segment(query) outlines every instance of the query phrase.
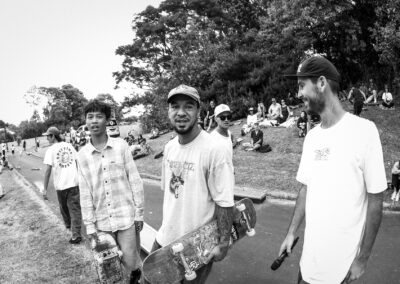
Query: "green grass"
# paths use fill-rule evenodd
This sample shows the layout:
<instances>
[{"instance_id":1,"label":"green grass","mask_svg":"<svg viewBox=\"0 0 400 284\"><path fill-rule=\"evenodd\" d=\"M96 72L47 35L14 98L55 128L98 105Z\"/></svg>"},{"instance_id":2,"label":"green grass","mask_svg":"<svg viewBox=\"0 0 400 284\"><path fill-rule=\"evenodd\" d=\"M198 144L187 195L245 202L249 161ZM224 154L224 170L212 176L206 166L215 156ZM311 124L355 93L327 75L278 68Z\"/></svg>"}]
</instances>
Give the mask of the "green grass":
<instances>
[{"instance_id":1,"label":"green grass","mask_svg":"<svg viewBox=\"0 0 400 284\"><path fill-rule=\"evenodd\" d=\"M90 254L83 244L74 246L69 244L70 233L60 225L61 221L51 219L43 211L41 207L18 183L14 181L10 172L4 170L0 177L0 182L6 191L6 195L0 202L0 273L0 283L96 283L97 276L93 266Z\"/></svg>"},{"instance_id":2,"label":"green grass","mask_svg":"<svg viewBox=\"0 0 400 284\"><path fill-rule=\"evenodd\" d=\"M297 127L291 128L263 128L264 138L264 143L268 143L272 148L272 152L267 153L249 152L243 151L240 147L234 150L234 157L233 161L235 168L236 185L243 187L250 187L263 189L284 191L291 194L296 193L300 185L295 179L301 155L303 143L304 139L298 137ZM361 116L374 122L378 127L382 143L386 173L389 182L391 179L391 169L394 162L400 159L399 147L400 131L400 116L399 107L395 110L383 110L376 106L369 106L362 112ZM161 175L161 159L154 159L154 154L135 161L140 172L156 175ZM148 140L155 152L161 151L163 147L169 140L173 132L170 132L154 140ZM235 137L240 137L240 133L241 125L232 125L231 130ZM343 103L344 108L350 112L352 111L352 105L347 102ZM302 109L294 109L294 115L298 116ZM249 135L245 135L245 141L249 141Z\"/></svg>"}]
</instances>

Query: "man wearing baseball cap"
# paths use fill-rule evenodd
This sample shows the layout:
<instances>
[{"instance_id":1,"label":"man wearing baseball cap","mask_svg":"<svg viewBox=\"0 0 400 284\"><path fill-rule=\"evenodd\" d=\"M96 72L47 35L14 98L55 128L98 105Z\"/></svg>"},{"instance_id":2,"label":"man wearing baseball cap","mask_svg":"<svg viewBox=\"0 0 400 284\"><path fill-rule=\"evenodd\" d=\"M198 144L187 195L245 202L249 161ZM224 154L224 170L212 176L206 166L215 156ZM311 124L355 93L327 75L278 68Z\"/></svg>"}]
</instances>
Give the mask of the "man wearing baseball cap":
<instances>
[{"instance_id":1,"label":"man wearing baseball cap","mask_svg":"<svg viewBox=\"0 0 400 284\"><path fill-rule=\"evenodd\" d=\"M211 251L207 261L207 265L196 271L197 277L192 283L205 283L211 269L213 261L220 261L226 256L229 243L234 201L233 196L234 180L232 160L226 147L222 144L217 142L212 136L197 125L197 120L200 109L200 96L195 88L183 84L170 91L167 98L169 119L176 132L177 136L166 144L163 158L161 188L164 192L163 215L162 225L158 232L153 247L153 251L172 242L187 233L201 226L216 217L220 235L220 245Z\"/></svg>"},{"instance_id":2,"label":"man wearing baseball cap","mask_svg":"<svg viewBox=\"0 0 400 284\"><path fill-rule=\"evenodd\" d=\"M304 185L299 192L293 216L286 236L278 253L290 252L297 230L305 217L306 223L302 256L300 262L299 283L350 283L363 275L380 225L382 213L382 193L387 187L381 144L378 131L374 123L346 112L342 107L338 97L340 76L335 66L328 60L320 56L313 56L300 63L296 74L285 76L297 79L299 89L298 94L303 100L307 111L314 111L320 115L322 121L310 131L305 138L301 160L296 179Z\"/></svg>"},{"instance_id":3,"label":"man wearing baseball cap","mask_svg":"<svg viewBox=\"0 0 400 284\"><path fill-rule=\"evenodd\" d=\"M230 130L229 129L232 117L230 109L226 104L221 104L216 107L214 112L215 116L215 119L217 123L217 128L211 132L211 135L216 139L225 145L228 150L230 154L231 158L233 158L233 152L234 138Z\"/></svg>"},{"instance_id":4,"label":"man wearing baseball cap","mask_svg":"<svg viewBox=\"0 0 400 284\"><path fill-rule=\"evenodd\" d=\"M53 179L59 203L60 211L66 228L71 230L72 234L72 238L68 241L72 244L76 244L80 243L82 239L81 234L81 225L82 219L81 215L80 196L78 182L76 158L77 154L75 150L71 144L62 141L58 127L51 127L44 133L42 135L47 137L48 142L51 145L45 153L44 162L47 166L44 178L43 198L47 201L47 195L48 185L52 170L54 169L54 175Z\"/></svg>"}]
</instances>

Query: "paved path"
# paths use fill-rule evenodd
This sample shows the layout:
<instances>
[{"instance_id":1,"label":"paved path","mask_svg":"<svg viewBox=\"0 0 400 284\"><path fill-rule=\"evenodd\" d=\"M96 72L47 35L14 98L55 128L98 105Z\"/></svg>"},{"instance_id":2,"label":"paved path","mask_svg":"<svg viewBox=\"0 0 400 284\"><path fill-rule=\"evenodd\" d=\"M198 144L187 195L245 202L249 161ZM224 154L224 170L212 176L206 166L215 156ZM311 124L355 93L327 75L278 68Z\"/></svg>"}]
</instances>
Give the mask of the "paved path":
<instances>
[{"instance_id":1,"label":"paved path","mask_svg":"<svg viewBox=\"0 0 400 284\"><path fill-rule=\"evenodd\" d=\"M272 202L268 201L256 205L257 217L256 235L252 238L246 238L236 244L223 262L216 263L210 276L208 283L228 283L232 284L255 283L295 283L302 244L303 228L299 233L301 238L291 258L284 262L280 269L274 272L270 271L270 266L276 256L290 220L293 209L292 205L279 202ZM368 267L367 272L363 279L353 283L387 284L400 283L400 265L399 261L400 231L400 214L385 214ZM158 230L161 223L162 207L162 194L157 183L153 181L145 181L145 190L146 207L145 212L145 221ZM31 156L21 156L17 155L9 158L13 164L21 166L20 172L31 182L35 184L43 181L44 168L41 159ZM35 167L40 167L40 171L31 171Z\"/></svg>"}]
</instances>

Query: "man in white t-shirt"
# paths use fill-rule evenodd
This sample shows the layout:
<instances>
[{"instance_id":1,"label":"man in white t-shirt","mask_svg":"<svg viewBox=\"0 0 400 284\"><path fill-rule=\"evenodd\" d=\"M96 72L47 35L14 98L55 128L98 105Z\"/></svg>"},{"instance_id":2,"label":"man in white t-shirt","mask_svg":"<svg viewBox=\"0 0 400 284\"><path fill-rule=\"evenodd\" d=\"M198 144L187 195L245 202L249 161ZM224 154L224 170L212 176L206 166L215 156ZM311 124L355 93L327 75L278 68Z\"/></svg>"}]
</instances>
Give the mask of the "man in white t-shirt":
<instances>
[{"instance_id":1,"label":"man in white t-shirt","mask_svg":"<svg viewBox=\"0 0 400 284\"><path fill-rule=\"evenodd\" d=\"M217 142L212 136L197 125L197 119L200 108L200 98L196 89L185 85L180 85L169 92L167 101L169 105L168 114L171 123L178 136L169 141L165 147L162 165L162 174L161 187L164 192L163 215L162 225L158 232L152 250L165 246L187 233L216 218L220 235L220 243L209 255L204 261L208 264L196 271L197 277L192 283L205 283L214 261L220 261L226 256L229 244L232 222L234 201L233 196L234 180L232 160L226 147L222 144Z\"/></svg>"},{"instance_id":2,"label":"man in white t-shirt","mask_svg":"<svg viewBox=\"0 0 400 284\"><path fill-rule=\"evenodd\" d=\"M282 116L282 109L280 104L276 102L276 99L274 98L272 98L270 108L269 106L268 113L268 118L271 120L276 120L280 117Z\"/></svg>"},{"instance_id":3,"label":"man in white t-shirt","mask_svg":"<svg viewBox=\"0 0 400 284\"><path fill-rule=\"evenodd\" d=\"M393 97L391 93L389 92L388 87L389 86L385 85L385 90L382 95L382 107L387 109L390 108L394 107Z\"/></svg>"},{"instance_id":4,"label":"man in white t-shirt","mask_svg":"<svg viewBox=\"0 0 400 284\"><path fill-rule=\"evenodd\" d=\"M225 145L228 150L230 154L231 160L233 157L233 151L234 139L232 134L229 129L232 116L231 115L230 107L224 104L219 104L215 109L214 116L215 114L215 120L217 123L217 128L213 131L211 132L211 136L212 136Z\"/></svg>"},{"instance_id":5,"label":"man in white t-shirt","mask_svg":"<svg viewBox=\"0 0 400 284\"><path fill-rule=\"evenodd\" d=\"M47 194L48 186L52 170L54 169L53 181L59 203L60 211L64 222L67 229L71 229L72 237L69 241L72 244L76 244L80 243L82 239L81 234L81 225L82 219L81 214L80 199L78 183L76 156L76 151L70 143L63 142L60 136L60 131L55 127L50 127L42 136L47 136L50 146L46 152L43 163L47 165L44 181L43 198L47 201Z\"/></svg>"},{"instance_id":6,"label":"man in white t-shirt","mask_svg":"<svg viewBox=\"0 0 400 284\"><path fill-rule=\"evenodd\" d=\"M322 121L308 133L304 142L302 156L296 179L304 185L300 190L289 229L278 254L286 251L290 253L296 232L305 217L306 223L298 283L322 283L326 284L349 283L363 276L381 221L383 192L387 187L381 144L378 131L374 123L346 112L342 107L338 97L340 75L332 63L321 56L314 56L302 62L298 68L296 75L286 75L290 78L297 78L299 89L299 95L304 101L307 111L314 111L320 115Z\"/></svg>"}]
</instances>

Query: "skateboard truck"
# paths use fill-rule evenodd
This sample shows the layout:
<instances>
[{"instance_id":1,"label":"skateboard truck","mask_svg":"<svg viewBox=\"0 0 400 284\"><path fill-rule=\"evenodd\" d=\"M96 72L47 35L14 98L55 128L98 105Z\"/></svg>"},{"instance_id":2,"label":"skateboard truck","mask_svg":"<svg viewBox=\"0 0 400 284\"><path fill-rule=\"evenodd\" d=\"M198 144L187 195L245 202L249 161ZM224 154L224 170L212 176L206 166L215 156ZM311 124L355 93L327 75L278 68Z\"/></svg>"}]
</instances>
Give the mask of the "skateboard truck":
<instances>
[{"instance_id":1,"label":"skateboard truck","mask_svg":"<svg viewBox=\"0 0 400 284\"><path fill-rule=\"evenodd\" d=\"M175 243L171 248L172 253L175 255L179 255L180 258L185 269L185 279L189 281L194 280L196 277L197 276L195 271L192 270L187 263L185 258L182 252L184 248L182 243Z\"/></svg>"},{"instance_id":2,"label":"skateboard truck","mask_svg":"<svg viewBox=\"0 0 400 284\"><path fill-rule=\"evenodd\" d=\"M246 225L247 229L246 234L251 237L255 235L255 229L250 227L250 223L246 214L245 215L245 211L246 207L245 204L242 203L236 206L239 212L241 212L242 216L245 220Z\"/></svg>"}]
</instances>

